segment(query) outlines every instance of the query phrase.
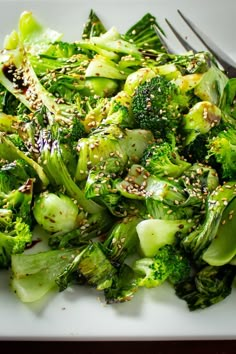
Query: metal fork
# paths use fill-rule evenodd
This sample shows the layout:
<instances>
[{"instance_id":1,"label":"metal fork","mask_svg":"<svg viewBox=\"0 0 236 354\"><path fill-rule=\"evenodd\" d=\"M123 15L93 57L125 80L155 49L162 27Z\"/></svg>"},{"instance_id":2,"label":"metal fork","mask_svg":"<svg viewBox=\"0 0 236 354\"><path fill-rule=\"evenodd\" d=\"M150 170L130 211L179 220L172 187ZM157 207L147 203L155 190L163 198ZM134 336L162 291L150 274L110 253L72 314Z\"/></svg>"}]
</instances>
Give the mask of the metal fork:
<instances>
[{"instance_id":1,"label":"metal fork","mask_svg":"<svg viewBox=\"0 0 236 354\"><path fill-rule=\"evenodd\" d=\"M236 62L229 56L224 52L205 34L189 19L179 10L177 10L179 14L187 25L198 38L202 42L209 52L213 53L212 54L221 65L224 70L228 76L228 77L233 78L231 77L236 77ZM184 48L188 51L193 51L195 54L197 51L193 46L189 44L167 19L165 19L168 25L176 37ZM169 53L175 54L175 50L171 46L167 37L164 36L156 26L155 29L163 45Z\"/></svg>"}]
</instances>

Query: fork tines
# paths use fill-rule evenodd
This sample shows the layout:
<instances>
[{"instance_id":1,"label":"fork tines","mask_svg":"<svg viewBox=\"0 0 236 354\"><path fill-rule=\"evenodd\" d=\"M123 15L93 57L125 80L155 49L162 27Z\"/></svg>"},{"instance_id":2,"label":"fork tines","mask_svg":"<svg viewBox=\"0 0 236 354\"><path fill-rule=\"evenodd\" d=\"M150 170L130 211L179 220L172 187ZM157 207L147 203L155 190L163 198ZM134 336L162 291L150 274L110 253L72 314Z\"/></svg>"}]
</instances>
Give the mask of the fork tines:
<instances>
[{"instance_id":1,"label":"fork tines","mask_svg":"<svg viewBox=\"0 0 236 354\"><path fill-rule=\"evenodd\" d=\"M179 14L187 25L198 38L204 45L207 49L207 50L213 54L213 55L222 66L230 78L231 77L236 77L236 64L233 59L224 52L205 34L189 19L179 10L177 10ZM178 32L170 22L169 22L167 18L166 21L168 25L174 34L181 44L187 51L192 50L193 52L197 52L197 51L193 46L188 43L186 39Z\"/></svg>"}]
</instances>

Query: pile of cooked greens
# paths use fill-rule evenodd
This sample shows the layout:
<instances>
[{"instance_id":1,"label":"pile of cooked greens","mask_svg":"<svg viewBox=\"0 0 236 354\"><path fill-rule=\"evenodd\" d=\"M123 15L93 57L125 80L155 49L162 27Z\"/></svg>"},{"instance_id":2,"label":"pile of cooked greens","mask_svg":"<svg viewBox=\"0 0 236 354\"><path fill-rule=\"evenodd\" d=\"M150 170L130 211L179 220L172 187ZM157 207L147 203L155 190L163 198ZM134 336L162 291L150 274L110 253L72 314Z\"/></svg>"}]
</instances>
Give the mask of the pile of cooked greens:
<instances>
[{"instance_id":1,"label":"pile of cooked greens","mask_svg":"<svg viewBox=\"0 0 236 354\"><path fill-rule=\"evenodd\" d=\"M178 297L186 301L190 310L202 309L221 301L231 293L236 272L236 79L229 79L209 52L170 54L165 51L154 28L158 24L154 16L147 13L123 35L114 27L107 30L95 12L91 10L80 40L72 43L63 41L61 34L40 24L30 11L20 15L18 30L5 37L4 48L0 54L0 268L11 269L11 286L22 302L34 302L53 290L62 291L70 286L89 285L102 293L108 304L130 301L140 287L153 288L169 281ZM28 252L39 240L42 230L47 234L47 248L39 252Z\"/></svg>"}]
</instances>

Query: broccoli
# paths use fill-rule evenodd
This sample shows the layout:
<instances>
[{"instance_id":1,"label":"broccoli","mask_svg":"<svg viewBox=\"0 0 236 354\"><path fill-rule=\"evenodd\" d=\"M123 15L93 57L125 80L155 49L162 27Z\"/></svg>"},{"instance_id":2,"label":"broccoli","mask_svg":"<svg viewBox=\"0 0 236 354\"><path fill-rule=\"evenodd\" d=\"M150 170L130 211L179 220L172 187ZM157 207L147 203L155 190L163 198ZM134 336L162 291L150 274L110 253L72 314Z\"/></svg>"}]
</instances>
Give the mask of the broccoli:
<instances>
[{"instance_id":1,"label":"broccoli","mask_svg":"<svg viewBox=\"0 0 236 354\"><path fill-rule=\"evenodd\" d=\"M175 141L173 137L172 142L167 142L167 141L160 143L155 143L147 147L140 162L140 164L144 166L147 171L153 175L161 177L165 176L174 177L174 178L178 177L187 169L192 165L183 159L179 154L178 149L175 145Z\"/></svg>"},{"instance_id":2,"label":"broccoli","mask_svg":"<svg viewBox=\"0 0 236 354\"><path fill-rule=\"evenodd\" d=\"M198 134L193 141L192 141L187 145L178 145L179 150L182 156L189 162L193 164L196 163L206 163L207 161L208 147L207 148L209 138L208 134Z\"/></svg>"},{"instance_id":3,"label":"broccoli","mask_svg":"<svg viewBox=\"0 0 236 354\"><path fill-rule=\"evenodd\" d=\"M130 96L133 95L138 86L151 79L156 76L156 75L155 71L150 68L144 67L145 68L141 68L128 75L128 76L125 81L124 86L124 91L128 93Z\"/></svg>"},{"instance_id":4,"label":"broccoli","mask_svg":"<svg viewBox=\"0 0 236 354\"><path fill-rule=\"evenodd\" d=\"M166 245L159 249L155 256L152 258L143 258L139 259L131 266L123 263L121 267L119 268L115 277L113 277L113 281L110 287L106 288L104 292L106 301L108 304L113 303L119 303L131 300L140 287L145 287L149 288L156 287L168 280L173 286L177 286L190 277L191 271L191 267L189 262L185 255L181 251L177 250L170 245Z\"/></svg>"},{"instance_id":5,"label":"broccoli","mask_svg":"<svg viewBox=\"0 0 236 354\"><path fill-rule=\"evenodd\" d=\"M191 270L190 264L188 260L184 254L178 250L177 250L171 245L165 245L158 250L154 257L150 258L143 258L139 259L134 263L133 268L137 275L137 281L138 286L142 287L143 286L149 288L156 287L168 280L173 284L181 283L185 280L190 276Z\"/></svg>"},{"instance_id":6,"label":"broccoli","mask_svg":"<svg viewBox=\"0 0 236 354\"><path fill-rule=\"evenodd\" d=\"M27 165L22 160L17 160L11 163L7 163L2 165L0 171L0 208L7 210L11 210L13 214L12 217L12 221L15 221L16 217L20 218L29 225L32 226L31 209L32 205L33 195L34 178L29 175L31 171Z\"/></svg>"},{"instance_id":7,"label":"broccoli","mask_svg":"<svg viewBox=\"0 0 236 354\"><path fill-rule=\"evenodd\" d=\"M130 112L131 96L127 93L125 91L121 91L111 99L109 103L109 106L106 118L103 119L101 123L103 125L115 124L122 128L128 128L130 129L135 128L135 122Z\"/></svg>"},{"instance_id":8,"label":"broccoli","mask_svg":"<svg viewBox=\"0 0 236 354\"><path fill-rule=\"evenodd\" d=\"M205 52L176 55L165 52L155 28L159 26L154 16L148 13L123 35L114 27L107 30L95 12L91 10L80 41L72 42L61 41L61 34L41 25L30 12L24 12L20 18L18 30L12 32L6 39L4 49L0 55L0 268L12 267L12 287L23 302L36 301L53 289L64 290L71 284L85 284L102 291L107 303L128 302L141 287L156 287L167 281L174 287L178 296L186 301L191 309L204 308L223 299L230 293L235 271L236 245L234 238L235 220L233 216L236 208L234 153L236 144L235 133L235 79L229 80L219 68L210 54ZM26 248L33 246L32 233L36 225L47 234L47 251L34 254Z\"/></svg>"},{"instance_id":9,"label":"broccoli","mask_svg":"<svg viewBox=\"0 0 236 354\"><path fill-rule=\"evenodd\" d=\"M11 254L22 253L32 240L32 234L31 230L33 226L31 208L33 196L33 189L34 179L29 177L27 169L28 166L24 165L24 161L18 160L11 163L2 164L0 171L0 268L8 268L11 264Z\"/></svg>"},{"instance_id":10,"label":"broccoli","mask_svg":"<svg viewBox=\"0 0 236 354\"><path fill-rule=\"evenodd\" d=\"M207 157L208 159L213 157L220 166L219 173L225 180L235 180L236 178L236 136L235 129L231 128L227 130L223 130L216 136L210 139L208 143L208 153Z\"/></svg>"},{"instance_id":11,"label":"broccoli","mask_svg":"<svg viewBox=\"0 0 236 354\"><path fill-rule=\"evenodd\" d=\"M188 105L188 97L185 95L180 93L178 86L173 82L168 80L163 76L157 76L138 86L133 96L131 107L134 118L140 128L151 130L154 135L159 138L166 138L170 132L175 132L179 126L181 121L181 114Z\"/></svg>"},{"instance_id":12,"label":"broccoli","mask_svg":"<svg viewBox=\"0 0 236 354\"><path fill-rule=\"evenodd\" d=\"M79 48L76 42L67 42L60 40L61 41L56 40L58 41L52 42L51 41L50 45L46 51L40 53L40 59L48 58L59 59L60 57L60 61L64 64L63 59L68 59L74 56L75 55L80 54ZM41 70L39 74L43 74ZM30 57L30 61L31 59L33 57Z\"/></svg>"},{"instance_id":13,"label":"broccoli","mask_svg":"<svg viewBox=\"0 0 236 354\"><path fill-rule=\"evenodd\" d=\"M0 232L0 268L8 268L11 264L11 259L12 255L20 253L24 251L26 247L30 245L32 241L32 233L29 225L24 222L22 218L16 217L15 221L2 232Z\"/></svg>"},{"instance_id":14,"label":"broccoli","mask_svg":"<svg viewBox=\"0 0 236 354\"><path fill-rule=\"evenodd\" d=\"M16 160L23 160L35 171L34 175L35 177L35 173L41 181L43 186L46 187L49 183L48 177L46 175L42 167L35 161L26 154L16 147L12 142L4 133L0 133L0 154L1 158L6 160L12 162Z\"/></svg>"}]
</instances>

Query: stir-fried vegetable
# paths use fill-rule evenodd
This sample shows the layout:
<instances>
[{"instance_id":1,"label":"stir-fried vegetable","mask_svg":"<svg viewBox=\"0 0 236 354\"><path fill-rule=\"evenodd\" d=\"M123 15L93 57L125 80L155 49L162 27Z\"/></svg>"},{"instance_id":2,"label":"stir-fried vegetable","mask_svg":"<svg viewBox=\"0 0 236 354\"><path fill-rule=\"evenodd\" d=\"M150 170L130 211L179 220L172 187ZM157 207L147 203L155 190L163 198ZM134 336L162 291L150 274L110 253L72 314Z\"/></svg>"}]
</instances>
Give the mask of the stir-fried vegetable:
<instances>
[{"instance_id":1,"label":"stir-fried vegetable","mask_svg":"<svg viewBox=\"0 0 236 354\"><path fill-rule=\"evenodd\" d=\"M147 14L121 35L114 26L108 30L92 10L84 27L82 37L72 43L63 41L61 34L40 24L31 12L24 12L19 19L18 31L14 31L5 38L5 46L0 53L0 267L12 269L11 286L23 302L34 302L53 290L62 291L72 284L91 286L102 292L107 303L130 301L140 287L157 287L167 281L175 288L177 296L185 300L191 310L202 309L223 300L231 291L236 272L236 243L235 234L236 200L236 166L235 79L229 79L217 65L213 57L205 52L176 55L166 53L152 25L159 26L154 16ZM28 254L27 249L34 243L32 230L37 226L47 233L47 250Z\"/></svg>"}]
</instances>

